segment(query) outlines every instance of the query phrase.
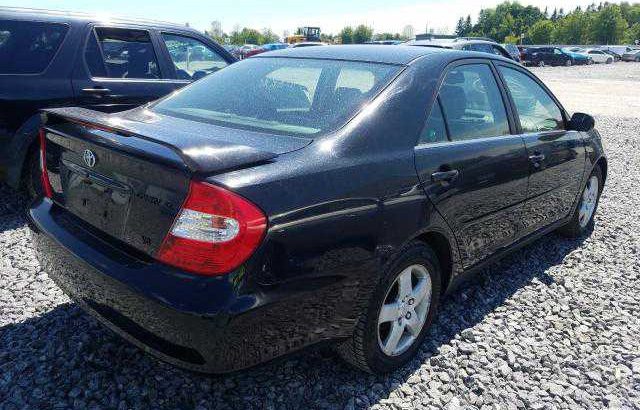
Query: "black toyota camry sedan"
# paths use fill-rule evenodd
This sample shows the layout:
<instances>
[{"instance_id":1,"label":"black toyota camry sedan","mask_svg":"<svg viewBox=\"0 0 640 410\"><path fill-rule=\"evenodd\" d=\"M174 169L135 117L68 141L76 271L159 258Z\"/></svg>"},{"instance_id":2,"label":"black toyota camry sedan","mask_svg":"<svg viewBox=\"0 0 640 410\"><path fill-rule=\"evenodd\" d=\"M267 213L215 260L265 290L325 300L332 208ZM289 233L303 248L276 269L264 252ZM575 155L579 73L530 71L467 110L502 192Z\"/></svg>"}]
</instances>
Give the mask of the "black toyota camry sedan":
<instances>
[{"instance_id":1,"label":"black toyota camry sedan","mask_svg":"<svg viewBox=\"0 0 640 410\"><path fill-rule=\"evenodd\" d=\"M127 112L112 115L76 108L45 110L40 138L43 194L29 209L34 242L42 267L72 299L115 332L159 358L193 370L218 373L245 368L320 342L332 342L347 361L368 372L388 372L410 361L427 335L444 295L483 266L554 229L575 237L589 233L607 173L607 163L593 118L580 112L570 117L550 91L526 69L505 58L487 54L441 49L366 45L286 49L251 58L213 74L161 100Z\"/></svg>"}]
</instances>

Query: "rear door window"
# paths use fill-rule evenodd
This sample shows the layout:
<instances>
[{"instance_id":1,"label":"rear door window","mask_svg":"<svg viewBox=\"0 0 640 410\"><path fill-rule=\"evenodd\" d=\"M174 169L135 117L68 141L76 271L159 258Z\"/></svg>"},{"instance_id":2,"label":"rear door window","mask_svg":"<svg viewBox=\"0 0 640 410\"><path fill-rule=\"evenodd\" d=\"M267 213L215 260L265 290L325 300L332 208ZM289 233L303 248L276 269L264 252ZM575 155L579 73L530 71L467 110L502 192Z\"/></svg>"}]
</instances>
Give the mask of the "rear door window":
<instances>
[{"instance_id":1,"label":"rear door window","mask_svg":"<svg viewBox=\"0 0 640 410\"><path fill-rule=\"evenodd\" d=\"M196 80L227 66L228 62L215 50L196 39L189 37L173 34L163 33L162 37L175 67L177 79L186 80Z\"/></svg>"},{"instance_id":2,"label":"rear door window","mask_svg":"<svg viewBox=\"0 0 640 410\"><path fill-rule=\"evenodd\" d=\"M564 120L560 109L551 97L537 82L527 75L515 69L500 66L499 69L505 81L508 90L514 102L523 132L526 133L560 130L564 129Z\"/></svg>"},{"instance_id":3,"label":"rear door window","mask_svg":"<svg viewBox=\"0 0 640 410\"><path fill-rule=\"evenodd\" d=\"M85 52L85 60L92 77L122 78L135 79L157 79L161 77L156 54L149 33L144 30L97 27L89 38Z\"/></svg>"},{"instance_id":4,"label":"rear door window","mask_svg":"<svg viewBox=\"0 0 640 410\"><path fill-rule=\"evenodd\" d=\"M68 30L68 26L64 24L43 22L0 20L0 74L37 74L43 72L48 66L57 52Z\"/></svg>"},{"instance_id":5,"label":"rear door window","mask_svg":"<svg viewBox=\"0 0 640 410\"><path fill-rule=\"evenodd\" d=\"M438 142L444 142L448 140L445 122L442 114L442 110L439 102L437 99L434 103L432 110L419 137L418 144L428 144Z\"/></svg>"},{"instance_id":6,"label":"rear door window","mask_svg":"<svg viewBox=\"0 0 640 410\"><path fill-rule=\"evenodd\" d=\"M465 140L506 135L510 133L506 110L495 78L488 64L471 64L457 67L448 72L440 90L440 99L444 116L448 127L451 140Z\"/></svg>"}]
</instances>

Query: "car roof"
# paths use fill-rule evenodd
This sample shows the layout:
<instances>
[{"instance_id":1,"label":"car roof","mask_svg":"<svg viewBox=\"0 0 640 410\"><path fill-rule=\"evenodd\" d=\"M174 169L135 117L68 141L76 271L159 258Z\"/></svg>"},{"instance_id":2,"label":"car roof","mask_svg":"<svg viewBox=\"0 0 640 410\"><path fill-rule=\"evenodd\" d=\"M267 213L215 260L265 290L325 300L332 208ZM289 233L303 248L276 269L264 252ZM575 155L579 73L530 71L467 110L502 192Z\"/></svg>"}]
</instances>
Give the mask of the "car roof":
<instances>
[{"instance_id":1,"label":"car roof","mask_svg":"<svg viewBox=\"0 0 640 410\"><path fill-rule=\"evenodd\" d=\"M366 45L335 45L323 47L313 47L289 48L270 52L266 55L258 55L251 58L271 58L278 57L341 60L401 65L408 65L413 61L425 56L436 59L446 63L465 57L471 58L494 59L513 62L505 57L492 54L444 48L413 46L404 44L392 46L371 44Z\"/></svg>"},{"instance_id":2,"label":"car roof","mask_svg":"<svg viewBox=\"0 0 640 410\"><path fill-rule=\"evenodd\" d=\"M426 55L433 55L443 59L447 55L454 54L459 57L459 52L452 50L423 47L413 47L401 45L394 46L369 44L367 45L336 45L321 47L312 47L290 48L272 52L267 56L255 56L259 58L288 57L293 58L308 58L321 59L344 60L368 62L403 65L409 64L414 60Z\"/></svg>"},{"instance_id":3,"label":"car roof","mask_svg":"<svg viewBox=\"0 0 640 410\"><path fill-rule=\"evenodd\" d=\"M47 21L65 23L97 23L124 24L146 27L152 27L169 28L183 31L198 32L197 30L175 23L139 18L133 18L107 14L96 14L65 11L60 11L32 8L6 7L0 6L0 16L3 18L32 19L38 21Z\"/></svg>"}]
</instances>

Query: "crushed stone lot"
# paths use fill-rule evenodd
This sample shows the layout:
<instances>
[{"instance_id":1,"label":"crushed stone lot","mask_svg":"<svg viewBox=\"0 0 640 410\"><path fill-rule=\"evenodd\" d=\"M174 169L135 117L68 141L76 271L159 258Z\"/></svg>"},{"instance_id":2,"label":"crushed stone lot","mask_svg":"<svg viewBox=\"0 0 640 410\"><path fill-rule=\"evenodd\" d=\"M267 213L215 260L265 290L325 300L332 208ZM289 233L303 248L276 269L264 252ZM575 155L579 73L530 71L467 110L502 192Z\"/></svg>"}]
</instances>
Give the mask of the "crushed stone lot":
<instances>
[{"instance_id":1,"label":"crushed stone lot","mask_svg":"<svg viewBox=\"0 0 640 410\"><path fill-rule=\"evenodd\" d=\"M569 109L594 112L609 158L609 175L596 218L595 230L589 237L573 240L551 235L519 251L479 275L478 283L444 300L439 316L417 358L400 371L384 376L367 375L351 369L328 348L321 347L233 375L210 377L183 371L157 361L110 332L70 302L39 267L33 255L19 195L0 184L0 409L44 408L170 408L174 409L237 408L349 408L400 409L409 408L536 409L575 408L640 408L640 116L619 106L619 115L609 117L585 100L582 106ZM577 88L584 77L573 74L591 67L535 70L543 79ZM607 69L622 78L616 67L639 74L640 64L614 64ZM639 98L637 79L627 81Z\"/></svg>"}]
</instances>

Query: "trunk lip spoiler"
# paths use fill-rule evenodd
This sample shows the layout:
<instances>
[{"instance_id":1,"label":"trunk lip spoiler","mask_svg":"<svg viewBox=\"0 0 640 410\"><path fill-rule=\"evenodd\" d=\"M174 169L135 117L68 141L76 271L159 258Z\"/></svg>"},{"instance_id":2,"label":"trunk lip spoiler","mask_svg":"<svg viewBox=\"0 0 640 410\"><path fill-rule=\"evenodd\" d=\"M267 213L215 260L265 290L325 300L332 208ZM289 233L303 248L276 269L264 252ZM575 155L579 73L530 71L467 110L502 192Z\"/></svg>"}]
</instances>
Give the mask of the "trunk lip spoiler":
<instances>
[{"instance_id":1,"label":"trunk lip spoiler","mask_svg":"<svg viewBox=\"0 0 640 410\"><path fill-rule=\"evenodd\" d=\"M180 161L170 159L165 157L161 158L141 149L130 146L122 146L107 138L92 134L95 139L91 141L103 145L111 149L122 151L148 159L159 160L167 165L195 173L201 173L210 174L229 169L235 169L241 166L248 166L265 162L277 157L276 153L261 150L242 144L221 144L224 146L246 151L248 157L243 161L237 161L226 166L222 163L215 167L215 157L207 161L199 161L186 153L197 148L192 147L182 148L166 141L136 132L126 127L110 121L110 114L78 107L70 107L68 108L53 108L41 110L41 126L53 132L61 134L50 126L51 118L56 117L65 121L85 127L110 133L123 137L134 137L163 147L172 151ZM65 133L60 133L67 137L73 137Z\"/></svg>"}]
</instances>

